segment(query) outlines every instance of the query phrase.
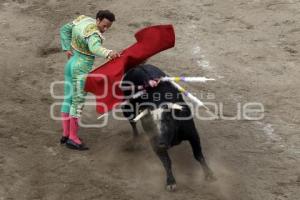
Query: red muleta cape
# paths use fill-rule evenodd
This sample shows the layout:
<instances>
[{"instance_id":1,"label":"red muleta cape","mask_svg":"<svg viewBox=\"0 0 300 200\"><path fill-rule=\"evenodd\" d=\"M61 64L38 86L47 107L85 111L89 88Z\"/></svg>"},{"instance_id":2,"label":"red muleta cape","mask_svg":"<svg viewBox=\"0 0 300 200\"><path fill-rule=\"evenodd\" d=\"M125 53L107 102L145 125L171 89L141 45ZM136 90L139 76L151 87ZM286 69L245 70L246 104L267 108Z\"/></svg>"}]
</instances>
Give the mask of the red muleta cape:
<instances>
[{"instance_id":1,"label":"red muleta cape","mask_svg":"<svg viewBox=\"0 0 300 200\"><path fill-rule=\"evenodd\" d=\"M90 92L96 95L96 106L97 112L101 113L105 113L113 109L117 105L123 101L123 93L118 86L125 72L130 68L134 67L142 62L148 58L164 50L174 47L175 43L175 35L174 30L172 25L159 25L147 27L137 32L135 35L137 42L123 51L120 57L114 60L112 60L95 69L88 74L85 85L85 91Z\"/></svg>"}]
</instances>

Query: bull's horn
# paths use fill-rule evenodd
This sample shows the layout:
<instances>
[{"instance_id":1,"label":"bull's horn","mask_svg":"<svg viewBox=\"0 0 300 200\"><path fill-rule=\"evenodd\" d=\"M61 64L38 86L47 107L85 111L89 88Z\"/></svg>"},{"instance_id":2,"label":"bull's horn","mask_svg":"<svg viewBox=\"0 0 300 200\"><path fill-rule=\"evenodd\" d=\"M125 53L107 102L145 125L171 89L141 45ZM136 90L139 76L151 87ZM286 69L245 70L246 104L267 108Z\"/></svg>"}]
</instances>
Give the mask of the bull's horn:
<instances>
[{"instance_id":1,"label":"bull's horn","mask_svg":"<svg viewBox=\"0 0 300 200\"><path fill-rule=\"evenodd\" d=\"M146 115L147 113L148 115L148 109L146 109L144 110L136 116L133 120L135 122L136 122Z\"/></svg>"},{"instance_id":2,"label":"bull's horn","mask_svg":"<svg viewBox=\"0 0 300 200\"><path fill-rule=\"evenodd\" d=\"M105 116L107 116L107 113L105 113L97 117L97 120L99 120L103 118Z\"/></svg>"},{"instance_id":3,"label":"bull's horn","mask_svg":"<svg viewBox=\"0 0 300 200\"><path fill-rule=\"evenodd\" d=\"M177 110L183 110L183 106L180 105L175 103L170 103L168 104L168 108L169 108Z\"/></svg>"}]
</instances>

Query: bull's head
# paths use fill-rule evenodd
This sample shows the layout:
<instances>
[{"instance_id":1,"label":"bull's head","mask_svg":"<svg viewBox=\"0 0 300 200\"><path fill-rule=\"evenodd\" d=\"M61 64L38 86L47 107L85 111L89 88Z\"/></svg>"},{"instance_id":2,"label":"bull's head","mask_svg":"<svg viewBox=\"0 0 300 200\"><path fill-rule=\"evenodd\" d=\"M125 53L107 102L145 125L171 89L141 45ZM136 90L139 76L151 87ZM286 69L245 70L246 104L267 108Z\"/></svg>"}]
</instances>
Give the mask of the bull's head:
<instances>
[{"instance_id":1,"label":"bull's head","mask_svg":"<svg viewBox=\"0 0 300 200\"><path fill-rule=\"evenodd\" d=\"M169 103L165 104L165 105L153 110L147 109L145 109L134 118L133 121L136 122L141 119L147 115L152 114L154 120L155 119L160 119L162 115L161 115L164 110L168 109L171 110L169 109L179 110L183 110L183 106L182 106L178 104L172 103Z\"/></svg>"},{"instance_id":2,"label":"bull's head","mask_svg":"<svg viewBox=\"0 0 300 200\"><path fill-rule=\"evenodd\" d=\"M177 104L171 103L169 103L152 110L148 109L143 110L139 115L135 117L134 121L136 122L139 120L141 120L144 131L149 135L152 140L156 143L157 147L164 147L168 148L170 144L170 143L173 139L176 128L176 122L172 114L174 110L183 110L183 106Z\"/></svg>"}]
</instances>

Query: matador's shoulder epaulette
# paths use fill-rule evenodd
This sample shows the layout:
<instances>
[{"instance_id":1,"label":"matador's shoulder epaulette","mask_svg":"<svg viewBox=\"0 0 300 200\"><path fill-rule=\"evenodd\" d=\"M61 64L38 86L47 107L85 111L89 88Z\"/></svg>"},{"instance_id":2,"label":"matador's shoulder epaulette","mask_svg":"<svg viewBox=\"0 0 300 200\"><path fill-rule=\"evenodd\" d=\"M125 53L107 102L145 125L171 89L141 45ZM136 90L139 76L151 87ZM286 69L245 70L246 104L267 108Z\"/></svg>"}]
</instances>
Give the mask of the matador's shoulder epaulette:
<instances>
[{"instance_id":1,"label":"matador's shoulder epaulette","mask_svg":"<svg viewBox=\"0 0 300 200\"><path fill-rule=\"evenodd\" d=\"M88 17L84 15L80 15L80 16L76 18L73 22L74 25L76 25L80 23L83 19L87 19Z\"/></svg>"},{"instance_id":2,"label":"matador's shoulder epaulette","mask_svg":"<svg viewBox=\"0 0 300 200\"><path fill-rule=\"evenodd\" d=\"M85 28L83 34L84 37L86 38L90 36L91 36L91 35L96 33L101 39L102 40L104 40L104 37L103 36L98 29L96 25L97 24L92 23L90 24L88 24Z\"/></svg>"}]
</instances>

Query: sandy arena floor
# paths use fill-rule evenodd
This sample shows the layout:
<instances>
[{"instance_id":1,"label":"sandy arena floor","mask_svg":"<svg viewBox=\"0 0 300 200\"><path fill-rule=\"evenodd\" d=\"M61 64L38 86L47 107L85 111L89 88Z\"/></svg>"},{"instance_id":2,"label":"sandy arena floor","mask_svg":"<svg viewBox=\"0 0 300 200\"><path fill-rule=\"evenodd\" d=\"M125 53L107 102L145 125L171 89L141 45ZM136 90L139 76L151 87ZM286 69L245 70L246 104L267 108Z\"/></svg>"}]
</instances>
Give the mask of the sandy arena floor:
<instances>
[{"instance_id":1,"label":"sandy arena floor","mask_svg":"<svg viewBox=\"0 0 300 200\"><path fill-rule=\"evenodd\" d=\"M0 200L44 200L99 199L138 200L143 199L180 200L184 199L195 200L298 200L300 195L300 138L299 134L300 118L300 57L300 0L118 0L85 1L73 0L0 0L0 131ZM177 182L177 190L171 193L164 190L165 174L160 162L151 149L146 137L142 136L140 142L144 147L139 150L131 150L131 128L127 122L110 119L108 125L103 128L80 128L80 135L91 149L86 152L78 152L67 149L57 143L61 133L60 122L50 118L50 105L61 100L52 98L49 85L54 81L62 81L66 56L60 51L59 30L61 25L73 19L80 14L94 16L99 9L109 9L116 14L117 20L106 34L105 46L112 49L121 50L134 43L134 33L146 25L172 23L176 31L176 47L153 57L148 61L172 75L195 75L216 78L216 81L205 84L184 84L186 88L195 93L205 101L211 101L223 106L223 116L228 118L237 116L238 105L244 105L249 102L263 103L265 110L263 119L256 121L243 119L231 120L222 118L215 120L195 120L202 140L202 145L208 161L219 180L211 184L204 181L201 167L193 158L189 145L185 143L172 149L170 153L173 160L173 167ZM88 123L96 121L94 107L87 106L83 118ZM62 87L56 87L55 92L62 94ZM105 60L97 59L97 66Z\"/></svg>"}]
</instances>

